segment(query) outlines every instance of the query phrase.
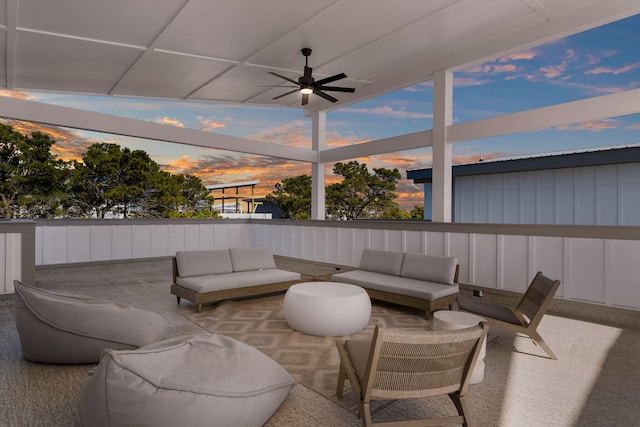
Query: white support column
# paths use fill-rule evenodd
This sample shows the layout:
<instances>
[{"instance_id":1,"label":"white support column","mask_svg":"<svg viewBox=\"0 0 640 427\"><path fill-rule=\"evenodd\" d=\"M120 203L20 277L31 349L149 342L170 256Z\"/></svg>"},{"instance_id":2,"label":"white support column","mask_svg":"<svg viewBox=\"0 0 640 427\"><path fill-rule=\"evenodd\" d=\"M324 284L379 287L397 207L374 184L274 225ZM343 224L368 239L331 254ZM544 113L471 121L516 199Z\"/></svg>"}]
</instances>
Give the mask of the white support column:
<instances>
[{"instance_id":1,"label":"white support column","mask_svg":"<svg viewBox=\"0 0 640 427\"><path fill-rule=\"evenodd\" d=\"M325 163L320 161L320 152L325 149L326 135L326 113L322 111L313 112L312 119L312 149L316 155L316 159L312 164L312 195L311 216L313 220L325 220Z\"/></svg>"},{"instance_id":2,"label":"white support column","mask_svg":"<svg viewBox=\"0 0 640 427\"><path fill-rule=\"evenodd\" d=\"M452 218L452 144L448 142L447 136L448 128L452 123L453 87L453 73L447 69L435 73L433 81L433 121L432 144L432 222L451 222Z\"/></svg>"}]
</instances>

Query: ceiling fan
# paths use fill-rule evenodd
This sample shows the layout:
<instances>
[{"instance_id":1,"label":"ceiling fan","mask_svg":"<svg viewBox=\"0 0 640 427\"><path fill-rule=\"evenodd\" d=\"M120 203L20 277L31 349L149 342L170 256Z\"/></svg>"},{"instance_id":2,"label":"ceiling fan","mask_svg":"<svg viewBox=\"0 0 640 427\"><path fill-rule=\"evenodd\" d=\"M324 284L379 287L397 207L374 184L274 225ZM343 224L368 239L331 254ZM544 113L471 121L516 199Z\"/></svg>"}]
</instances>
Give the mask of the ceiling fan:
<instances>
[{"instance_id":1,"label":"ceiling fan","mask_svg":"<svg viewBox=\"0 0 640 427\"><path fill-rule=\"evenodd\" d=\"M342 73L316 81L312 76L312 68L308 66L308 58L313 50L309 48L303 48L301 51L305 58L305 64L303 76L299 77L297 81L273 72L268 72L271 74L294 84L296 86L277 86L280 87L295 87L295 89L273 98L275 100L299 91L302 93L302 105L308 104L309 95L313 93L327 100L335 103L339 100L323 92L330 91L354 93L354 88L331 86L324 86L326 84L346 78L346 74Z\"/></svg>"}]
</instances>

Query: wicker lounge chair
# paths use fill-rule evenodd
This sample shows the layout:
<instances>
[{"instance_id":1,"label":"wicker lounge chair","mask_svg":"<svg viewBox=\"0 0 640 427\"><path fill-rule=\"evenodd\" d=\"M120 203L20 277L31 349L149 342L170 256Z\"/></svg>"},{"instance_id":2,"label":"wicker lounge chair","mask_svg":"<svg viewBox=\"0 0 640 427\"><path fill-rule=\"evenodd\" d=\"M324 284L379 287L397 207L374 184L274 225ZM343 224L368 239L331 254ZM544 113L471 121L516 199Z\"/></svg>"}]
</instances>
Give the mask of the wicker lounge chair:
<instances>
[{"instance_id":1,"label":"wicker lounge chair","mask_svg":"<svg viewBox=\"0 0 640 427\"><path fill-rule=\"evenodd\" d=\"M473 369L481 349L481 342L486 336L488 326L486 322L481 322L478 326L450 331L433 331L402 329L384 329L376 327L371 341L346 341L340 340L336 342L341 362L338 375L337 396L342 397L345 379L349 379L352 390L360 399L360 413L364 426L382 425L373 422L370 405L372 400L393 400L437 396L447 394L455 405L458 415L434 419L405 421L402 425L416 425L469 424L468 413L464 399Z\"/></svg>"},{"instance_id":2,"label":"wicker lounge chair","mask_svg":"<svg viewBox=\"0 0 640 427\"><path fill-rule=\"evenodd\" d=\"M559 280L552 280L543 275L542 272L538 272L515 309L499 305L483 302L472 298L458 297L458 305L460 310L471 312L481 316L488 320L490 324L526 335L536 342L548 355L552 359L557 359L557 357L537 331L537 327L542 319L560 284Z\"/></svg>"}]
</instances>

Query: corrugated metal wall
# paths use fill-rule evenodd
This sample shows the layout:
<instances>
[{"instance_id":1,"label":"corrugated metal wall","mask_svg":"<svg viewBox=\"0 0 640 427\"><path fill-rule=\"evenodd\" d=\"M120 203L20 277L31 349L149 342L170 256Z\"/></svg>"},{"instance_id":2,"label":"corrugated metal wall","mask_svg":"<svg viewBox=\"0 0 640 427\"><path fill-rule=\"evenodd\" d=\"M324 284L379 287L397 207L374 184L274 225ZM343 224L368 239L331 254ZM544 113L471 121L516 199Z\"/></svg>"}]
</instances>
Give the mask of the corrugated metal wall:
<instances>
[{"instance_id":1,"label":"corrugated metal wall","mask_svg":"<svg viewBox=\"0 0 640 427\"><path fill-rule=\"evenodd\" d=\"M601 225L640 225L640 163L628 163L626 164L597 166L457 177L454 184L454 222L471 223L550 224Z\"/></svg>"}]
</instances>

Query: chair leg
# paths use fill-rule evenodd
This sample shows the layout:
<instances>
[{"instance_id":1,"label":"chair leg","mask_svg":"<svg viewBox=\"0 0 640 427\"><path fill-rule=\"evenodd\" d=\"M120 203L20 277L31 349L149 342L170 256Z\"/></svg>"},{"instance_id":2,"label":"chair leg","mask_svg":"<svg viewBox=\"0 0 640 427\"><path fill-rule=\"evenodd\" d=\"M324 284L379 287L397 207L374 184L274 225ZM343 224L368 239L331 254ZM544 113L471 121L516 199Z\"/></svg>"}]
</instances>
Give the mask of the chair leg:
<instances>
[{"instance_id":1,"label":"chair leg","mask_svg":"<svg viewBox=\"0 0 640 427\"><path fill-rule=\"evenodd\" d=\"M468 419L467 415L468 409L466 404L464 398L457 394L453 393L448 395L457 409L459 415L463 418L462 423L463 427L471 427L471 423Z\"/></svg>"},{"instance_id":2,"label":"chair leg","mask_svg":"<svg viewBox=\"0 0 640 427\"><path fill-rule=\"evenodd\" d=\"M342 361L340 364L338 375L336 394L338 398L341 398L343 394L344 384L347 377L346 371L344 367Z\"/></svg>"},{"instance_id":3,"label":"chair leg","mask_svg":"<svg viewBox=\"0 0 640 427\"><path fill-rule=\"evenodd\" d=\"M200 303L198 304L196 304L196 309L197 313L201 313L202 309L202 304Z\"/></svg>"},{"instance_id":4,"label":"chair leg","mask_svg":"<svg viewBox=\"0 0 640 427\"><path fill-rule=\"evenodd\" d=\"M537 331L532 331L528 333L529 337L535 341L548 355L550 359L557 360L557 356L555 354L551 349L546 343Z\"/></svg>"},{"instance_id":5,"label":"chair leg","mask_svg":"<svg viewBox=\"0 0 640 427\"><path fill-rule=\"evenodd\" d=\"M362 417L363 426L368 427L373 426L372 416L371 413L370 402L361 402L360 412Z\"/></svg>"},{"instance_id":6,"label":"chair leg","mask_svg":"<svg viewBox=\"0 0 640 427\"><path fill-rule=\"evenodd\" d=\"M177 304L180 304L181 298L180 296L176 296L177 300Z\"/></svg>"}]
</instances>

